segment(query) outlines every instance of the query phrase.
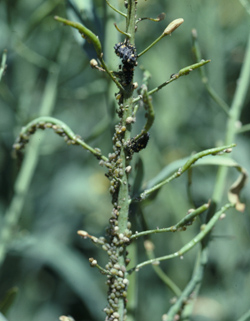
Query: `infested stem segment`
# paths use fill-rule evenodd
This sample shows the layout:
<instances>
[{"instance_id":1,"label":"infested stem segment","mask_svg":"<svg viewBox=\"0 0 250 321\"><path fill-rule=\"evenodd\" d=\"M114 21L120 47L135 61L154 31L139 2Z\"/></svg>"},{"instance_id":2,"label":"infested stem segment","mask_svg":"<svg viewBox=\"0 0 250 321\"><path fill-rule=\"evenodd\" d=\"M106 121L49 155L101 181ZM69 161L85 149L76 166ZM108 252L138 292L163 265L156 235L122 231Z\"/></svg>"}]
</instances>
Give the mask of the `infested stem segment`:
<instances>
[{"instance_id":1,"label":"infested stem segment","mask_svg":"<svg viewBox=\"0 0 250 321\"><path fill-rule=\"evenodd\" d=\"M119 123L115 127L115 133L113 137L113 152L109 156L111 167L107 175L109 177L111 184L110 190L112 197L113 208L108 231L109 243L107 252L109 256L109 261L105 269L113 273L107 275L108 293L108 305L104 310L107 315L106 321L118 320L122 321L126 319L127 310L126 312L127 290L128 282L126 268L129 261L127 257L127 246L130 242L131 230L131 224L129 221L129 207L130 201L128 177L129 173L127 170L131 159L128 155L127 151L126 144L130 139L131 135L131 123L127 120L133 116L133 87L131 84L133 76L133 68L136 63L136 56L124 57L123 52L119 51L120 56L123 60L123 73L131 72L131 76L125 78L125 81L121 80L122 86L125 90L120 90L119 95L119 100L118 115L120 119ZM135 29L136 5L136 1L130 0L128 4L126 20L126 33L130 46L130 51L133 50ZM123 48L127 51L127 46Z\"/></svg>"}]
</instances>

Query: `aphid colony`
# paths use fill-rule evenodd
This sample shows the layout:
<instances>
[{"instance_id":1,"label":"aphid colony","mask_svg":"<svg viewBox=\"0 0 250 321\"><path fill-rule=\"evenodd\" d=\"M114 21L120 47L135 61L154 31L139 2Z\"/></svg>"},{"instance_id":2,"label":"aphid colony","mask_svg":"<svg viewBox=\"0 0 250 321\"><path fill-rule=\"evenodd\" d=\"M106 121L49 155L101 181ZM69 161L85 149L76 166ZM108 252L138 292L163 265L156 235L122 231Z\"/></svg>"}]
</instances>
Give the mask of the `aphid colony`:
<instances>
[{"instance_id":1,"label":"aphid colony","mask_svg":"<svg viewBox=\"0 0 250 321\"><path fill-rule=\"evenodd\" d=\"M129 85L131 82L133 78L134 68L137 64L137 56L135 47L127 42L120 42L114 46L115 51L116 55L120 57L122 60L122 64L123 64L121 77L123 85Z\"/></svg>"}]
</instances>

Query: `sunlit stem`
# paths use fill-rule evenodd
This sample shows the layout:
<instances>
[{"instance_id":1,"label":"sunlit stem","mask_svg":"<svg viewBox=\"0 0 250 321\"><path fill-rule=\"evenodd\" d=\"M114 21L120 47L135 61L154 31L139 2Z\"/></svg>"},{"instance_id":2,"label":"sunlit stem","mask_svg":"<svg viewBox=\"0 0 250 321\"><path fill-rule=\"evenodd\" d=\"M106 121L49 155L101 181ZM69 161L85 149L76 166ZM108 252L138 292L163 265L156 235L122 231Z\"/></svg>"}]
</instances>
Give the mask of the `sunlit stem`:
<instances>
[{"instance_id":1,"label":"sunlit stem","mask_svg":"<svg viewBox=\"0 0 250 321\"><path fill-rule=\"evenodd\" d=\"M201 60L200 62L186 67L180 70L178 73L171 75L171 78L157 87L153 89L148 92L148 95L151 95L155 93L167 85L176 80L182 76L187 75L192 71L195 69L199 68L206 64L210 62L212 60ZM142 99L142 95L140 95L132 101L134 102L135 103Z\"/></svg>"},{"instance_id":2,"label":"sunlit stem","mask_svg":"<svg viewBox=\"0 0 250 321\"><path fill-rule=\"evenodd\" d=\"M221 147L208 149L198 153L192 156L179 170L169 177L158 184L157 184L151 188L144 191L140 196L142 200L146 198L152 193L160 188L164 185L170 182L181 175L186 171L197 161L201 158L208 155L215 155L219 153L226 153L231 152L232 148L236 146L235 144L229 144L231 145L223 146Z\"/></svg>"},{"instance_id":3,"label":"sunlit stem","mask_svg":"<svg viewBox=\"0 0 250 321\"><path fill-rule=\"evenodd\" d=\"M202 82L211 97L218 105L218 106L222 108L225 113L229 116L230 116L228 104L222 99L210 85L206 74L205 69L200 69L200 74ZM192 31L193 49L193 51L196 57L196 60L199 61L201 60L201 52L200 47L198 41L197 31L194 28Z\"/></svg>"},{"instance_id":4,"label":"sunlit stem","mask_svg":"<svg viewBox=\"0 0 250 321\"><path fill-rule=\"evenodd\" d=\"M144 231L133 234L130 238L131 240L135 238L137 239L139 237L148 235L153 234L169 232L176 232L178 229L183 227L189 224L199 215L208 209L209 205L209 203L205 203L207 204L204 204L198 208L194 210L193 210L182 219L176 224L170 227L166 228L156 228L158 229Z\"/></svg>"},{"instance_id":5,"label":"sunlit stem","mask_svg":"<svg viewBox=\"0 0 250 321\"><path fill-rule=\"evenodd\" d=\"M128 15L124 13L117 9L112 5L109 3L110 2L106 0L106 2L112 10L113 10L119 14L126 18L127 16Z\"/></svg>"},{"instance_id":6,"label":"sunlit stem","mask_svg":"<svg viewBox=\"0 0 250 321\"><path fill-rule=\"evenodd\" d=\"M3 52L1 64L0 69L0 81L2 77L2 76L4 73L6 66L7 55L7 51L6 48Z\"/></svg>"},{"instance_id":7,"label":"sunlit stem","mask_svg":"<svg viewBox=\"0 0 250 321\"><path fill-rule=\"evenodd\" d=\"M102 47L99 38L93 32L84 26L82 24L65 19L58 16L55 16L54 19L65 24L74 28L78 30L83 37L88 39L93 45L95 49L98 56L99 57L101 57L103 53Z\"/></svg>"},{"instance_id":8,"label":"sunlit stem","mask_svg":"<svg viewBox=\"0 0 250 321\"><path fill-rule=\"evenodd\" d=\"M164 33L162 34L152 43L145 49L140 53L139 53L137 57L138 57L138 58L144 54L156 44L164 37L165 37Z\"/></svg>"},{"instance_id":9,"label":"sunlit stem","mask_svg":"<svg viewBox=\"0 0 250 321\"><path fill-rule=\"evenodd\" d=\"M171 254L156 258L145 261L137 265L133 268L128 271L128 273L131 273L136 270L137 271L141 268L147 265L153 264L157 264L158 262L182 256L190 250L204 238L211 230L219 219L223 213L229 209L234 207L234 204L229 203L224 206L217 212L214 215L207 224L205 224L201 227L201 231L189 242L183 246L180 250Z\"/></svg>"},{"instance_id":10,"label":"sunlit stem","mask_svg":"<svg viewBox=\"0 0 250 321\"><path fill-rule=\"evenodd\" d=\"M119 32L124 35L128 38L132 37L131 36L131 34L129 33L127 33L123 31L120 29L119 28L115 22L114 25L118 32Z\"/></svg>"}]
</instances>

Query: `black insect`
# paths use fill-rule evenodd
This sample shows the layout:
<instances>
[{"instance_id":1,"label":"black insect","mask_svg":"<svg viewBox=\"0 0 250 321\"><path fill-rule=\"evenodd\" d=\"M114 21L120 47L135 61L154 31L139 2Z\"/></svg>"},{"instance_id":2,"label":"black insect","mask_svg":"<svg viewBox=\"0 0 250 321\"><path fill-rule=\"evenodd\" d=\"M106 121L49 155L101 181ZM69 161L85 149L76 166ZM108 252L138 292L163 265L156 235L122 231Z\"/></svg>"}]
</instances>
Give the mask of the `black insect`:
<instances>
[{"instance_id":1,"label":"black insect","mask_svg":"<svg viewBox=\"0 0 250 321\"><path fill-rule=\"evenodd\" d=\"M117 55L118 56L122 59L123 66L122 67L122 75L121 79L123 84L128 86L131 82L133 78L134 70L134 66L138 65L137 64L137 57L136 50L134 46L128 43L123 42L119 42L121 43L116 44L114 48Z\"/></svg>"},{"instance_id":2,"label":"black insect","mask_svg":"<svg viewBox=\"0 0 250 321\"><path fill-rule=\"evenodd\" d=\"M146 148L149 138L149 133L145 133L145 134L136 139L137 138L132 138L127 145L127 151L129 155L131 155L135 152L139 152L143 149Z\"/></svg>"},{"instance_id":3,"label":"black insect","mask_svg":"<svg viewBox=\"0 0 250 321\"><path fill-rule=\"evenodd\" d=\"M115 49L115 53L122 59L122 63L125 64L129 64L134 66L137 65L137 57L136 50L134 46L128 43L121 42L117 44L116 44L114 48Z\"/></svg>"}]
</instances>

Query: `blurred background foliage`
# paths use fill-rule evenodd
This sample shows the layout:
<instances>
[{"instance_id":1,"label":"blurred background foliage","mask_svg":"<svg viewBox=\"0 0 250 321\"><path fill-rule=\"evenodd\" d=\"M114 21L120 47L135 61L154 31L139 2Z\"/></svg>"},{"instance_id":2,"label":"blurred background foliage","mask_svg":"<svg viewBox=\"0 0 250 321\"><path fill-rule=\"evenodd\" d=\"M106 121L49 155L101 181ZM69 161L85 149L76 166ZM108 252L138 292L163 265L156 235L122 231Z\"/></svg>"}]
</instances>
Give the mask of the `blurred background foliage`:
<instances>
[{"instance_id":1,"label":"blurred background foliage","mask_svg":"<svg viewBox=\"0 0 250 321\"><path fill-rule=\"evenodd\" d=\"M26 150L33 158L22 175L28 189L18 207L19 217L0 272L0 302L11 292L18 294L6 315L9 321L20 320L57 320L60 315L71 315L77 320L103 320L106 294L105 277L89 267L88 258L94 256L102 266L106 264L107 256L89 241L80 239L76 234L77 229L83 229L97 236L104 235L112 209L108 192L109 182L104 176L105 171L91 155L79 147L69 146L51 130L40 133L36 133ZM51 115L64 121L78 134L107 155L112 149L112 133L116 121L114 93L118 91L103 74L90 68L89 60L96 57L92 47L71 30L54 21L53 15L67 16L74 20L72 7L60 0L2 0L0 4L0 52L7 48L7 68L0 84L0 181L1 197L0 202L1 220L12 204L17 186L16 179L21 176L17 161L12 154L12 146L22 126L39 115ZM141 51L162 33L167 24L175 18L184 17L184 24L170 37L165 38L141 58L135 76L140 86L142 76L141 65L152 74L148 87L153 88L163 82L180 69L195 62L192 51L191 34L192 27L197 29L203 58L213 60L205 68L211 85L229 105L232 101L244 56L249 30L249 15L238 0L158 0L139 1L137 17L155 17L162 12L166 13L166 19L159 23L144 21L139 24L136 41L137 51ZM193 152L223 144L227 116L211 99L201 83L199 72L195 71L173 83L153 96L156 117L148 147L139 154L143 161L145 182L151 179L166 165ZM246 204L245 212L241 213L231 210L225 219L217 224L210 247L209 262L192 320L235 320L249 308L250 286L250 253L249 184L242 193L242 199ZM154 202L147 204L143 210L150 228L171 226L185 215L191 205L187 192L187 174L163 188ZM113 26L115 21L121 29L125 23L101 0L84 0L73 3L84 8L82 15L86 25L99 35L104 45L104 57L111 68L118 69L119 61L113 50L115 43L123 40ZM167 312L173 294L164 285L149 265L138 273L137 320L161 320L162 315ZM200 205L211 198L215 181L216 167L203 167L193 170L192 194L195 204ZM198 232L200 225L196 223L185 232L152 236L157 256L174 252ZM191 276L196 251L192 250L181 260L177 259L162 263L162 269L183 289ZM237 136L233 158L250 172L249 132ZM250 94L248 94L241 119L242 124L250 124ZM144 122L143 110L138 113L134 134L138 133ZM227 190L236 177L235 169L230 169L225 192L225 203ZM141 239L138 243L138 263L146 258ZM121 9L124 1L119 1Z\"/></svg>"}]
</instances>

